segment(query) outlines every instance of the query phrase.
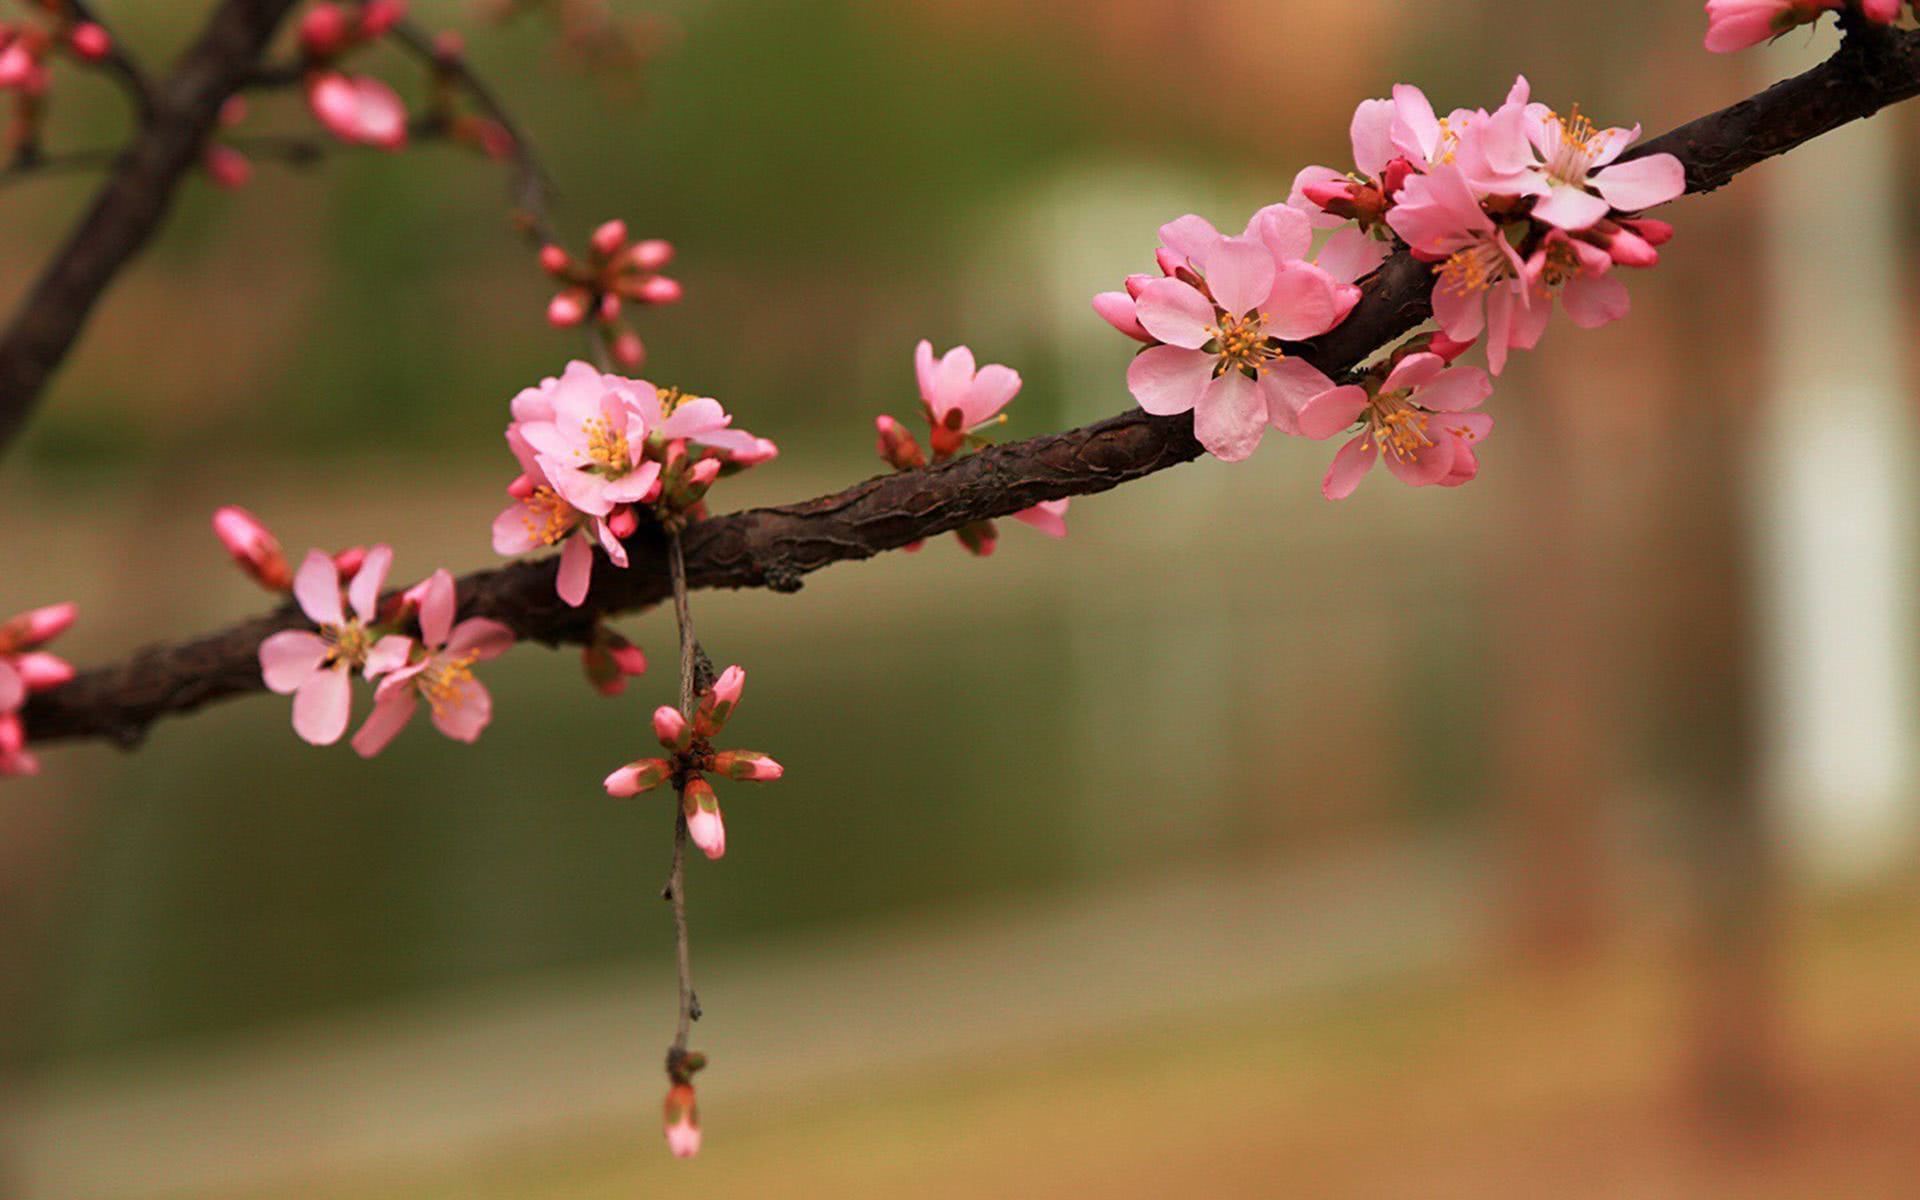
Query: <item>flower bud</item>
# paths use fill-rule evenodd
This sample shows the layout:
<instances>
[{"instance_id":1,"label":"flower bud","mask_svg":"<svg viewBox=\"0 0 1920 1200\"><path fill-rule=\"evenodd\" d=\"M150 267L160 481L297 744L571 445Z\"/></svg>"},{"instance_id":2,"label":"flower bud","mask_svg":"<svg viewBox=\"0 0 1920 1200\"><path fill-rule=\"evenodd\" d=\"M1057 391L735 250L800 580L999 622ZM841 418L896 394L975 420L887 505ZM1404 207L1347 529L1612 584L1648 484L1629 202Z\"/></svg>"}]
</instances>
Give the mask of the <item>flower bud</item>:
<instances>
[{"instance_id":1,"label":"flower bud","mask_svg":"<svg viewBox=\"0 0 1920 1200\"><path fill-rule=\"evenodd\" d=\"M1640 217L1620 220L1619 224L1637 235L1653 247L1659 247L1671 241L1675 232L1674 226L1669 222L1649 217Z\"/></svg>"},{"instance_id":2,"label":"flower bud","mask_svg":"<svg viewBox=\"0 0 1920 1200\"><path fill-rule=\"evenodd\" d=\"M466 56L466 41L463 35L453 30L443 30L434 35L432 49L435 59L442 64L457 64Z\"/></svg>"},{"instance_id":3,"label":"flower bud","mask_svg":"<svg viewBox=\"0 0 1920 1200\"><path fill-rule=\"evenodd\" d=\"M13 617L0 627L0 653L12 653L39 645L56 637L71 627L77 617L77 606L70 602L35 609Z\"/></svg>"},{"instance_id":4,"label":"flower bud","mask_svg":"<svg viewBox=\"0 0 1920 1200\"><path fill-rule=\"evenodd\" d=\"M1134 298L1126 292L1104 292L1093 297L1092 306L1096 314L1124 335L1144 343L1152 343L1157 340L1141 324L1138 317Z\"/></svg>"},{"instance_id":5,"label":"flower bud","mask_svg":"<svg viewBox=\"0 0 1920 1200\"><path fill-rule=\"evenodd\" d=\"M720 459L713 457L707 457L694 464L688 474L689 479L695 487L704 492L720 475L723 465Z\"/></svg>"},{"instance_id":6,"label":"flower bud","mask_svg":"<svg viewBox=\"0 0 1920 1200\"><path fill-rule=\"evenodd\" d=\"M0 713L0 761L18 755L23 751L25 744L24 727L16 711Z\"/></svg>"},{"instance_id":7,"label":"flower bud","mask_svg":"<svg viewBox=\"0 0 1920 1200\"><path fill-rule=\"evenodd\" d=\"M549 243L542 246L539 252L539 262L543 270L554 276L563 276L571 265L571 258L562 247Z\"/></svg>"},{"instance_id":8,"label":"flower bud","mask_svg":"<svg viewBox=\"0 0 1920 1200\"><path fill-rule=\"evenodd\" d=\"M648 758L628 764L610 774L603 783L608 795L618 798L632 797L657 787L669 779L672 771L672 766L667 760L659 758Z\"/></svg>"},{"instance_id":9,"label":"flower bud","mask_svg":"<svg viewBox=\"0 0 1920 1200\"><path fill-rule=\"evenodd\" d=\"M717 860L725 855L725 828L716 793L705 779L696 777L688 782L683 795L683 811L687 824L689 837L710 860Z\"/></svg>"},{"instance_id":10,"label":"flower bud","mask_svg":"<svg viewBox=\"0 0 1920 1200\"><path fill-rule=\"evenodd\" d=\"M343 583L350 581L359 571L367 555L367 549L362 546L352 546L338 552L332 557L335 567Z\"/></svg>"},{"instance_id":11,"label":"flower bud","mask_svg":"<svg viewBox=\"0 0 1920 1200\"><path fill-rule=\"evenodd\" d=\"M260 586L271 592L289 592L292 586L293 574L281 546L265 525L250 512L237 506L225 506L216 510L212 518L213 530L235 563Z\"/></svg>"},{"instance_id":12,"label":"flower bud","mask_svg":"<svg viewBox=\"0 0 1920 1200\"><path fill-rule=\"evenodd\" d=\"M373 39L384 35L405 15L406 5L404 0L368 0L361 9L359 33L363 39Z\"/></svg>"},{"instance_id":13,"label":"flower bud","mask_svg":"<svg viewBox=\"0 0 1920 1200\"><path fill-rule=\"evenodd\" d=\"M1657 250L1643 238L1636 233L1623 227L1618 230L1605 246L1607 252L1616 265L1632 268L1650 268L1658 264L1660 256Z\"/></svg>"},{"instance_id":14,"label":"flower bud","mask_svg":"<svg viewBox=\"0 0 1920 1200\"><path fill-rule=\"evenodd\" d=\"M556 328L565 328L578 325L584 320L593 298L584 288L568 288L555 295L550 302L547 312L547 321Z\"/></svg>"},{"instance_id":15,"label":"flower bud","mask_svg":"<svg viewBox=\"0 0 1920 1200\"><path fill-rule=\"evenodd\" d=\"M618 320L622 309L622 303L620 297L612 292L607 292L601 296L597 311L597 319L606 323L612 323Z\"/></svg>"},{"instance_id":16,"label":"flower bud","mask_svg":"<svg viewBox=\"0 0 1920 1200\"><path fill-rule=\"evenodd\" d=\"M629 261L638 269L647 272L656 272L668 264L674 256L675 250L671 242L661 239L648 239L636 243L632 248L629 255Z\"/></svg>"},{"instance_id":17,"label":"flower bud","mask_svg":"<svg viewBox=\"0 0 1920 1200\"><path fill-rule=\"evenodd\" d=\"M606 519L609 530L615 537L624 539L636 532L638 525L638 518L632 506L622 506L611 513Z\"/></svg>"},{"instance_id":18,"label":"flower bud","mask_svg":"<svg viewBox=\"0 0 1920 1200\"><path fill-rule=\"evenodd\" d=\"M956 531L956 535L963 545L970 553L982 558L991 556L997 548L997 528L992 521L978 521L962 527Z\"/></svg>"},{"instance_id":19,"label":"flower bud","mask_svg":"<svg viewBox=\"0 0 1920 1200\"><path fill-rule=\"evenodd\" d=\"M636 369L643 365L645 358L645 348L641 338L633 330L621 329L613 339L610 348L613 358L622 366L628 369Z\"/></svg>"},{"instance_id":20,"label":"flower bud","mask_svg":"<svg viewBox=\"0 0 1920 1200\"><path fill-rule=\"evenodd\" d=\"M346 48L350 33L350 23L347 13L340 5L329 0L324 0L307 10L299 24L299 40L303 51L309 59L327 59L339 54Z\"/></svg>"},{"instance_id":21,"label":"flower bud","mask_svg":"<svg viewBox=\"0 0 1920 1200\"><path fill-rule=\"evenodd\" d=\"M43 652L30 652L13 658L13 666L28 692L35 693L58 687L72 680L77 672L70 664L54 655Z\"/></svg>"},{"instance_id":22,"label":"flower bud","mask_svg":"<svg viewBox=\"0 0 1920 1200\"><path fill-rule=\"evenodd\" d=\"M76 55L87 61L96 62L106 58L110 54L112 47L111 39L108 33L101 25L91 22L81 22L74 26L68 36L70 45Z\"/></svg>"},{"instance_id":23,"label":"flower bud","mask_svg":"<svg viewBox=\"0 0 1920 1200\"><path fill-rule=\"evenodd\" d=\"M636 291L636 298L643 303L658 305L672 304L681 300L683 296L683 287L678 281L664 276L654 276L643 281Z\"/></svg>"},{"instance_id":24,"label":"flower bud","mask_svg":"<svg viewBox=\"0 0 1920 1200\"><path fill-rule=\"evenodd\" d=\"M610 259L618 253L628 240L628 228L623 220L615 219L604 222L594 230L590 237L589 246L593 253L603 259Z\"/></svg>"},{"instance_id":25,"label":"flower bud","mask_svg":"<svg viewBox=\"0 0 1920 1200\"><path fill-rule=\"evenodd\" d=\"M228 97L222 104L217 117L217 124L222 128L231 128L243 122L249 113L249 106L245 95L237 93Z\"/></svg>"},{"instance_id":26,"label":"flower bud","mask_svg":"<svg viewBox=\"0 0 1920 1200\"><path fill-rule=\"evenodd\" d=\"M685 752L691 745L693 730L683 714L673 706L661 706L655 710L652 718L653 728L657 738L666 749L675 753Z\"/></svg>"},{"instance_id":27,"label":"flower bud","mask_svg":"<svg viewBox=\"0 0 1920 1200\"><path fill-rule=\"evenodd\" d=\"M15 88L31 93L36 90L35 79L42 74L42 69L33 51L21 40L16 40L0 51L0 89Z\"/></svg>"},{"instance_id":28,"label":"flower bud","mask_svg":"<svg viewBox=\"0 0 1920 1200\"><path fill-rule=\"evenodd\" d=\"M506 490L509 495L516 499L527 499L537 490L537 486L529 476L523 473L517 476L511 481Z\"/></svg>"},{"instance_id":29,"label":"flower bud","mask_svg":"<svg viewBox=\"0 0 1920 1200\"><path fill-rule=\"evenodd\" d=\"M1383 168L1379 180L1379 189L1384 198L1390 198L1398 194L1408 179L1416 171L1413 165L1406 157L1396 157Z\"/></svg>"},{"instance_id":30,"label":"flower bud","mask_svg":"<svg viewBox=\"0 0 1920 1200\"><path fill-rule=\"evenodd\" d=\"M898 470L916 469L927 465L924 453L912 435L893 417L884 414L876 418L875 424L877 432L876 450L881 459Z\"/></svg>"},{"instance_id":31,"label":"flower bud","mask_svg":"<svg viewBox=\"0 0 1920 1200\"><path fill-rule=\"evenodd\" d=\"M713 757L712 771L737 781L768 782L779 780L784 774L784 767L772 758L759 752L742 750L718 751Z\"/></svg>"},{"instance_id":32,"label":"flower bud","mask_svg":"<svg viewBox=\"0 0 1920 1200\"><path fill-rule=\"evenodd\" d=\"M672 1154L678 1158L691 1158L699 1152L702 1138L694 1089L690 1084L677 1083L670 1087L665 1101L663 1129Z\"/></svg>"},{"instance_id":33,"label":"flower bud","mask_svg":"<svg viewBox=\"0 0 1920 1200\"><path fill-rule=\"evenodd\" d=\"M203 156L202 165L208 176L216 186L229 190L237 190L250 182L252 175L252 164L244 154L229 146L215 142L207 145Z\"/></svg>"}]
</instances>

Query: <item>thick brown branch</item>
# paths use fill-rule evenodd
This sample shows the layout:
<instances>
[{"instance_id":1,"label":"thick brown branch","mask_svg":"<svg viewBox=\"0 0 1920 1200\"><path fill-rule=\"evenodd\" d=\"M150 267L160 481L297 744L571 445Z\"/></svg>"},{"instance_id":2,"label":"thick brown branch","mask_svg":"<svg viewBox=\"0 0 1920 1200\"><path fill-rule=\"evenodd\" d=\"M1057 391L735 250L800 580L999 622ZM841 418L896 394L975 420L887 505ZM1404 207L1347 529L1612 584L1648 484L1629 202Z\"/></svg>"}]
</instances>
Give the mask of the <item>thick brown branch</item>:
<instances>
[{"instance_id":1,"label":"thick brown branch","mask_svg":"<svg viewBox=\"0 0 1920 1200\"><path fill-rule=\"evenodd\" d=\"M751 510L701 522L684 535L689 581L692 587L797 589L806 574L835 562L862 559L1048 500L1100 492L1196 458L1202 453L1187 418L1157 418L1134 410L1078 429L995 446L944 465L872 479L838 493L793 505ZM1920 93L1920 35L1865 30L1852 36L1834 58L1805 74L1656 139L1645 150L1673 152L1686 164L1690 191L1710 191L1745 169L1843 124ZM215 700L261 689L256 647L268 633L306 624L297 611L286 609L192 641L149 647L122 663L86 671L68 686L34 697L25 712L29 734L36 741L99 736L131 746L159 717L187 712ZM584 640L600 616L655 605L672 593L665 543L658 532L643 531L630 542L631 568L599 570L585 607L570 610L554 594L555 561L526 562L470 575L461 581L462 613L503 620L523 638L554 644ZM1390 259L1366 285L1366 297L1345 324L1298 352L1330 375L1349 370L1429 317L1430 270L1403 253Z\"/></svg>"},{"instance_id":2,"label":"thick brown branch","mask_svg":"<svg viewBox=\"0 0 1920 1200\"><path fill-rule=\"evenodd\" d=\"M80 333L91 310L119 270L145 246L168 211L179 179L195 166L222 104L248 75L269 37L296 0L224 0L174 71L154 91L151 110L90 207L35 284L0 338L0 450L6 446L24 425L50 377Z\"/></svg>"}]
</instances>

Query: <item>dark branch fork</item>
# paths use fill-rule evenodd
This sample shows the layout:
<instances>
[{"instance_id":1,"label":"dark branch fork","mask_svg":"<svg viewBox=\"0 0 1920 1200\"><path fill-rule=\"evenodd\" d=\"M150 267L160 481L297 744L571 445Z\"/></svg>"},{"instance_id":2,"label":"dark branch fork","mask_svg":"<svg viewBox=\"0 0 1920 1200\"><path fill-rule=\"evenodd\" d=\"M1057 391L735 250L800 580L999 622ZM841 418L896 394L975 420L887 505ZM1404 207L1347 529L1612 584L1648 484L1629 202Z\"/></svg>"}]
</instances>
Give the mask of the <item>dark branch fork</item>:
<instances>
[{"instance_id":1,"label":"dark branch fork","mask_svg":"<svg viewBox=\"0 0 1920 1200\"><path fill-rule=\"evenodd\" d=\"M1187 418L1159 418L1134 410L1081 428L995 446L940 466L871 479L834 494L791 505L750 510L699 522L683 535L688 586L797 590L804 575L833 563L867 558L978 521L1007 515L1040 502L1104 491L1196 458L1202 453ZM1673 152L1686 166L1689 193L1709 191L1768 158L1920 93L1920 34L1851 27L1841 49L1821 66L1643 144L1632 153ZM262 690L256 647L269 633L306 624L296 610L287 607L198 638L147 647L120 663L88 670L64 687L33 697L25 713L29 736L36 741L99 737L134 746L159 717L186 713L217 700ZM553 644L583 641L603 616L659 604L672 594L667 544L658 530L643 530L630 540L631 568L598 571L585 606L569 609L554 596L554 560L523 562L469 575L460 582L462 613L504 621L522 638ZM1365 283L1365 298L1342 327L1294 351L1330 375L1339 376L1428 319L1431 270L1401 251ZM22 382L8 361L11 336L0 344L0 441L9 430L4 413L20 403ZM30 399L67 344L63 340L24 393ZM249 60L225 63L223 79L244 77ZM63 317L75 329L92 295ZM230 0L227 8L251 11L262 6ZM65 293L53 302L75 304Z\"/></svg>"}]
</instances>

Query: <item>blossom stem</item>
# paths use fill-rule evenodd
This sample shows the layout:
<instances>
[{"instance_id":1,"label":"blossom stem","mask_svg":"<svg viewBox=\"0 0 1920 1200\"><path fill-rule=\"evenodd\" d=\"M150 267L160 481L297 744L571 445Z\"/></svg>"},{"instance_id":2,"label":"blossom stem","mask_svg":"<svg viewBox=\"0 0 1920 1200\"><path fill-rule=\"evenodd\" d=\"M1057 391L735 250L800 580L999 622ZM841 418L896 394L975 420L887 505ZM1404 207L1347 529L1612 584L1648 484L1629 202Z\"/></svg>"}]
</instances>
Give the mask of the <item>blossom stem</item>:
<instances>
[{"instance_id":1,"label":"blossom stem","mask_svg":"<svg viewBox=\"0 0 1920 1200\"><path fill-rule=\"evenodd\" d=\"M684 803L686 780L680 779L679 802L674 805L675 827L667 894L673 912L676 940L679 1011L673 1050L684 1054L688 1047L691 1024L698 1008L692 984L689 939L684 887L686 848L689 835ZM696 682L696 645L688 598L687 575L680 531L669 532L668 551L679 637L680 709L690 723L693 719Z\"/></svg>"}]
</instances>

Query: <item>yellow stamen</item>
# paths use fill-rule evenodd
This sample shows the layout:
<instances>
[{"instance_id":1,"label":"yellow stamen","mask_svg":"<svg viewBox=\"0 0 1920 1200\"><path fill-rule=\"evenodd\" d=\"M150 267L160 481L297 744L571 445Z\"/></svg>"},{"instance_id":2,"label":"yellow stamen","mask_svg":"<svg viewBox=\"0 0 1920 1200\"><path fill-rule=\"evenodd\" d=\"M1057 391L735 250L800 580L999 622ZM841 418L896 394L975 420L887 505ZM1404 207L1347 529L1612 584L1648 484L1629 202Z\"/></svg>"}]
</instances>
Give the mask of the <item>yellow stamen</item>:
<instances>
[{"instance_id":1,"label":"yellow stamen","mask_svg":"<svg viewBox=\"0 0 1920 1200\"><path fill-rule=\"evenodd\" d=\"M470 653L465 655L438 658L418 676L418 691L425 697L436 714L441 714L459 703L468 685L473 682L472 665L477 659L477 654Z\"/></svg>"},{"instance_id":2,"label":"yellow stamen","mask_svg":"<svg viewBox=\"0 0 1920 1200\"><path fill-rule=\"evenodd\" d=\"M531 538L541 545L555 545L571 533L576 523L577 514L570 504L560 498L550 486L540 486L523 501L522 520Z\"/></svg>"}]
</instances>

